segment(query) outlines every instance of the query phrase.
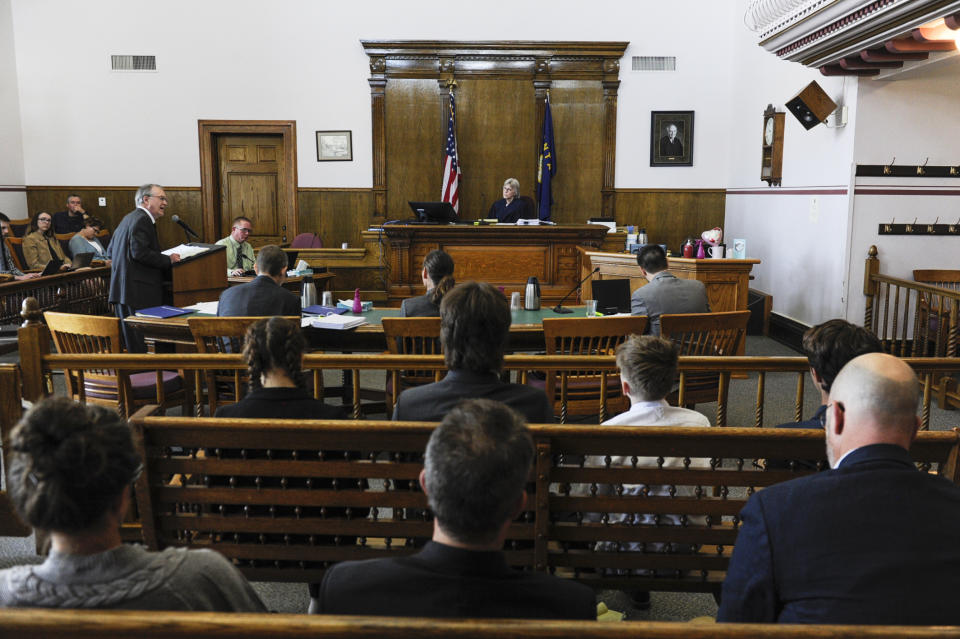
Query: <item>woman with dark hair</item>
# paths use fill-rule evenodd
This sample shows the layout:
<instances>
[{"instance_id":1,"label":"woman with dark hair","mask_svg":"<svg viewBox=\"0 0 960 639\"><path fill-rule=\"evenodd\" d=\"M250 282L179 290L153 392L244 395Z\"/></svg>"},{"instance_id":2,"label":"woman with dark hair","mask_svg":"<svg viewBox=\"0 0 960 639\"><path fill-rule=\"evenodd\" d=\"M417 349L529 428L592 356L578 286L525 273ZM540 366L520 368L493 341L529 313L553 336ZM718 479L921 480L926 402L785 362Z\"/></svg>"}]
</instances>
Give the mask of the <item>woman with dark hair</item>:
<instances>
[{"instance_id":1,"label":"woman with dark hair","mask_svg":"<svg viewBox=\"0 0 960 639\"><path fill-rule=\"evenodd\" d=\"M90 252L94 253L94 259L99 260L109 261L109 257L97 237L103 225L102 221L95 217L90 216L83 220L83 228L74 234L69 243L69 249L72 255L76 256L81 253Z\"/></svg>"},{"instance_id":2,"label":"woman with dark hair","mask_svg":"<svg viewBox=\"0 0 960 639\"><path fill-rule=\"evenodd\" d=\"M49 261L54 258L64 261L61 270L69 269L71 262L64 252L52 229L52 215L45 211L40 211L32 219L29 232L23 239L22 248L28 269L44 269Z\"/></svg>"},{"instance_id":3,"label":"woman with dark hair","mask_svg":"<svg viewBox=\"0 0 960 639\"><path fill-rule=\"evenodd\" d=\"M79 404L65 397L45 399L23 418L10 435L9 493L18 513L27 524L50 533L51 552L43 564L16 567L0 571L0 606L64 608L98 608L264 612L264 605L248 582L229 561L215 551L168 548L161 552L149 552L141 546L121 543L120 525L131 498L131 487L142 471L142 462L134 447L130 427L115 411L99 406Z\"/></svg>"},{"instance_id":4,"label":"woman with dark hair","mask_svg":"<svg viewBox=\"0 0 960 639\"><path fill-rule=\"evenodd\" d=\"M441 250L433 250L425 257L421 275L423 283L427 290L424 295L404 300L401 305L400 317L436 317L440 315L439 306L444 294L445 294L456 285L453 276L455 264L450 255Z\"/></svg>"},{"instance_id":5,"label":"woman with dark hair","mask_svg":"<svg viewBox=\"0 0 960 639\"><path fill-rule=\"evenodd\" d=\"M299 419L341 419L345 417L342 408L327 405L316 399L306 390L302 370L302 361L306 343L301 331L295 323L280 317L272 317L257 321L248 328L245 338L243 356L248 366L250 382L250 392L239 402L218 407L215 417L233 417Z\"/></svg>"}]
</instances>

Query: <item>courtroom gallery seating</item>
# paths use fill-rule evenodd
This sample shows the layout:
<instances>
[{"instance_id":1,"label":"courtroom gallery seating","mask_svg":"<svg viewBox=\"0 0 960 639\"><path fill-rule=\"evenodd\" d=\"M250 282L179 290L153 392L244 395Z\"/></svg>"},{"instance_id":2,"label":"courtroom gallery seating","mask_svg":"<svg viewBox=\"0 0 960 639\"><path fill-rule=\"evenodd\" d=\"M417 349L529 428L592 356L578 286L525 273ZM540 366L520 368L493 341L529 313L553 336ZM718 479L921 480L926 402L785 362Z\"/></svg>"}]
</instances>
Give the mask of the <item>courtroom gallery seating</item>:
<instances>
[{"instance_id":1,"label":"courtroom gallery seating","mask_svg":"<svg viewBox=\"0 0 960 639\"><path fill-rule=\"evenodd\" d=\"M22 237L7 237L3 239L6 242L7 248L17 268L24 273L31 269L26 269L26 261L22 246L23 241Z\"/></svg>"},{"instance_id":2,"label":"courtroom gallery seating","mask_svg":"<svg viewBox=\"0 0 960 639\"><path fill-rule=\"evenodd\" d=\"M439 317L412 317L408 318L383 318L382 324L388 352L392 354L441 354L442 350L439 337L441 321ZM442 378L442 372L410 370L411 371L391 371L387 373L386 393L388 410L387 415L391 414L398 395L405 389L438 381Z\"/></svg>"}]
</instances>

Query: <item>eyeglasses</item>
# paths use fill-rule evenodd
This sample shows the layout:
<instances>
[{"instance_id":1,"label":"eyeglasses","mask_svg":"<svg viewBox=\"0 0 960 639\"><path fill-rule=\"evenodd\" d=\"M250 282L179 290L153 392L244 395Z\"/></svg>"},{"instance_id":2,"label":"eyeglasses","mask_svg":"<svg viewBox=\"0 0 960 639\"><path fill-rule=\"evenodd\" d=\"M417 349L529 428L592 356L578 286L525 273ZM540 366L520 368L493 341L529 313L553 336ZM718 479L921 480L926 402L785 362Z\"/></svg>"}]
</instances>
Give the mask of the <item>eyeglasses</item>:
<instances>
[{"instance_id":1,"label":"eyeglasses","mask_svg":"<svg viewBox=\"0 0 960 639\"><path fill-rule=\"evenodd\" d=\"M168 201L166 197L167 196L159 196L151 194L150 194L145 197L154 197L160 199L160 200L165 202Z\"/></svg>"},{"instance_id":2,"label":"eyeglasses","mask_svg":"<svg viewBox=\"0 0 960 639\"><path fill-rule=\"evenodd\" d=\"M840 402L832 402L826 406L824 411L819 417L821 428L825 428L826 423L827 415L831 406L836 405L838 409L841 413L845 412L845 406Z\"/></svg>"},{"instance_id":3,"label":"eyeglasses","mask_svg":"<svg viewBox=\"0 0 960 639\"><path fill-rule=\"evenodd\" d=\"M37 221L38 223L43 222L51 222L52 220L53 219L48 217L46 218L38 218Z\"/></svg>"},{"instance_id":4,"label":"eyeglasses","mask_svg":"<svg viewBox=\"0 0 960 639\"><path fill-rule=\"evenodd\" d=\"M252 228L237 227L233 227L234 230L237 230L248 234L252 232Z\"/></svg>"}]
</instances>

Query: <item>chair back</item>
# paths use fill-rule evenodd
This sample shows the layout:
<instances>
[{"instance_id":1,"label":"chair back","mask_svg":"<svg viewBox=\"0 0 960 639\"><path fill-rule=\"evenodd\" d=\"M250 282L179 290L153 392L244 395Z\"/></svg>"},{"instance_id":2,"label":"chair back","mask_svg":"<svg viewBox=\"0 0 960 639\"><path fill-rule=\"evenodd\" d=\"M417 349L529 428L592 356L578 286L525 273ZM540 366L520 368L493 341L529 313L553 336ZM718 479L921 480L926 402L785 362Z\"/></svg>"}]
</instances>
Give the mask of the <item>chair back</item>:
<instances>
[{"instance_id":1,"label":"chair back","mask_svg":"<svg viewBox=\"0 0 960 639\"><path fill-rule=\"evenodd\" d=\"M660 316L661 336L677 343L683 356L729 356L736 355L746 335L746 328L750 315L749 310L728 312L681 314L665 314ZM686 375L682 373L684 384L683 395L676 393L669 397L668 401L689 407L698 403L716 401L721 390L725 396L729 382L729 374L698 373Z\"/></svg>"},{"instance_id":2,"label":"chair back","mask_svg":"<svg viewBox=\"0 0 960 639\"><path fill-rule=\"evenodd\" d=\"M25 272L29 269L26 268L26 261L22 246L23 238L21 237L6 237L4 240L8 250L16 266L20 271Z\"/></svg>"},{"instance_id":3,"label":"chair back","mask_svg":"<svg viewBox=\"0 0 960 639\"><path fill-rule=\"evenodd\" d=\"M388 351L392 354L441 354L442 350L439 337L441 321L439 317L411 317L407 318L383 318L382 325ZM398 395L403 389L435 382L444 374L440 371L409 370L388 372L387 397L388 406L391 411Z\"/></svg>"},{"instance_id":4,"label":"chair back","mask_svg":"<svg viewBox=\"0 0 960 639\"><path fill-rule=\"evenodd\" d=\"M44 317L58 352L63 354L123 353L119 318L46 311ZM112 369L92 369L85 371L65 369L65 379L68 392L74 399L118 407L127 405L130 395L129 376Z\"/></svg>"},{"instance_id":5,"label":"chair back","mask_svg":"<svg viewBox=\"0 0 960 639\"><path fill-rule=\"evenodd\" d=\"M918 334L917 339L927 344L918 354L939 357L956 355L956 351L948 353L948 333L950 322L950 300L921 290L918 294L916 330ZM914 269L913 274L914 281L953 291L960 291L960 270L946 269Z\"/></svg>"},{"instance_id":6,"label":"chair back","mask_svg":"<svg viewBox=\"0 0 960 639\"><path fill-rule=\"evenodd\" d=\"M11 233L14 237L21 238L25 236L29 231L31 221L30 217L25 219L10 220Z\"/></svg>"},{"instance_id":7,"label":"chair back","mask_svg":"<svg viewBox=\"0 0 960 639\"><path fill-rule=\"evenodd\" d=\"M538 218L538 209L535 201L532 197L528 196L518 196L519 200L524 203L524 205L527 210L527 214L534 218Z\"/></svg>"},{"instance_id":8,"label":"chair back","mask_svg":"<svg viewBox=\"0 0 960 639\"><path fill-rule=\"evenodd\" d=\"M614 354L617 347L631 334L643 334L647 327L648 319L645 315L624 317L585 318L547 318L542 321L547 354L580 355L591 355ZM623 396L619 375L598 371L572 371L560 374L551 371L546 374L545 392L556 407L559 403L561 422L565 422L567 414L599 414L599 421L605 421L606 417L614 412L621 412L628 407L628 399Z\"/></svg>"},{"instance_id":9,"label":"chair back","mask_svg":"<svg viewBox=\"0 0 960 639\"><path fill-rule=\"evenodd\" d=\"M72 260L73 256L69 246L70 241L75 234L75 232L68 233L56 233L55 236L58 241L59 242L64 254Z\"/></svg>"},{"instance_id":10,"label":"chair back","mask_svg":"<svg viewBox=\"0 0 960 639\"><path fill-rule=\"evenodd\" d=\"M241 353L244 345L244 337L250 325L265 318L261 317L190 317L187 321L198 353ZM209 369L204 371L207 393L207 401L211 417L215 413L218 405L234 403L243 397L250 378L244 370L219 370ZM198 375L196 388L198 400L202 398Z\"/></svg>"},{"instance_id":11,"label":"chair back","mask_svg":"<svg viewBox=\"0 0 960 639\"><path fill-rule=\"evenodd\" d=\"M296 235L289 248L322 248L323 244L319 235L315 233L301 233Z\"/></svg>"},{"instance_id":12,"label":"chair back","mask_svg":"<svg viewBox=\"0 0 960 639\"><path fill-rule=\"evenodd\" d=\"M960 289L960 270L950 269L917 269L913 270L913 281L956 291Z\"/></svg>"},{"instance_id":13,"label":"chair back","mask_svg":"<svg viewBox=\"0 0 960 639\"><path fill-rule=\"evenodd\" d=\"M105 252L108 247L111 235L110 231L107 229L101 229L96 235L96 237L104 248Z\"/></svg>"}]
</instances>

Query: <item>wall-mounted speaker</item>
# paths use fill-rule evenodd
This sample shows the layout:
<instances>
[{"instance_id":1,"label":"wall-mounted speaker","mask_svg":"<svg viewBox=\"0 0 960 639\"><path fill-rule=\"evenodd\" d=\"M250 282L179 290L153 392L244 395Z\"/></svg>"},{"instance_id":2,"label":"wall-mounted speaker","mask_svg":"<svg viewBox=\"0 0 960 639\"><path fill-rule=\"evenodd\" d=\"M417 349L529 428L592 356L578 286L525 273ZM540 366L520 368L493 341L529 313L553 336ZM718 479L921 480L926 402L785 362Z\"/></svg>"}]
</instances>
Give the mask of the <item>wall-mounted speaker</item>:
<instances>
[{"instance_id":1,"label":"wall-mounted speaker","mask_svg":"<svg viewBox=\"0 0 960 639\"><path fill-rule=\"evenodd\" d=\"M808 130L825 120L837 107L836 103L827 95L817 82L813 81L785 104L786 108L795 116L804 128Z\"/></svg>"}]
</instances>

